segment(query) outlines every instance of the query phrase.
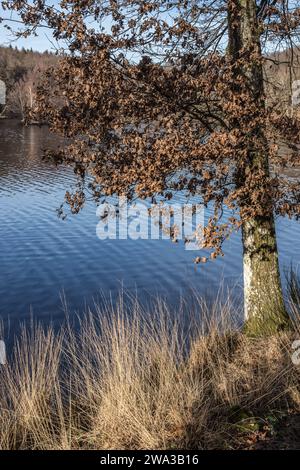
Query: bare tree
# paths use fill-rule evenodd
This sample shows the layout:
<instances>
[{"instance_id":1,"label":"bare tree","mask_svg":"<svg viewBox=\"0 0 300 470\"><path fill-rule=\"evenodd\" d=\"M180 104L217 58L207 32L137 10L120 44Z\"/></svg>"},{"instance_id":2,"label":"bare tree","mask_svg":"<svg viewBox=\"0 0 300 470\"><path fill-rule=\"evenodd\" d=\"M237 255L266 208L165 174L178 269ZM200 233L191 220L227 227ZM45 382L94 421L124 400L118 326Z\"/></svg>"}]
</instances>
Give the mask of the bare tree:
<instances>
[{"instance_id":1,"label":"bare tree","mask_svg":"<svg viewBox=\"0 0 300 470\"><path fill-rule=\"evenodd\" d=\"M222 244L233 232L241 229L243 238L246 330L252 334L273 333L289 324L284 304L279 271L274 219L278 215L298 218L300 213L299 180L287 178L281 170L271 172L269 168L278 168L299 163L298 147L300 126L296 116L286 112L284 104L288 90L268 68L269 61L277 67L283 50L290 51L285 56L286 68L291 71L289 87L295 70L294 56L297 51L300 20L299 2L284 0L159 0L146 1L128 0L90 0L61 2L59 8L44 1L10 0L3 3L6 8L17 10L25 26L25 34L34 33L40 25L51 26L55 38L68 45L66 54L54 71L55 85L50 88L46 80L39 94L39 106L54 130L74 139L72 145L56 154L56 159L74 166L83 181L80 190L67 198L74 213L84 205L87 190L92 191L95 201L108 194L123 194L130 199L160 196L169 199L177 191L184 191L190 195L201 195L204 203L213 207L213 213L205 229L205 248L211 252L207 259L222 255ZM88 171L94 182L86 189L84 176ZM225 222L222 217L225 205L232 214ZM60 93L65 97L59 105L54 98ZM290 148L284 154L277 149L284 144Z\"/></svg>"},{"instance_id":2,"label":"bare tree","mask_svg":"<svg viewBox=\"0 0 300 470\"><path fill-rule=\"evenodd\" d=\"M40 68L36 66L33 70L28 71L25 75L16 82L13 87L9 94L8 99L8 107L11 113L15 115L21 116L23 122L27 122L29 118L29 115L33 114L37 105L36 100L36 95L38 80L41 72Z\"/></svg>"},{"instance_id":3,"label":"bare tree","mask_svg":"<svg viewBox=\"0 0 300 470\"><path fill-rule=\"evenodd\" d=\"M30 50L20 50L12 47L0 47L0 80L3 80L6 86L7 103L5 107L5 114L9 116L22 116L23 120L28 113L26 110L31 111L34 105L35 94L41 74L51 65L55 64L57 60L56 56L47 52L42 53L34 52Z\"/></svg>"}]
</instances>

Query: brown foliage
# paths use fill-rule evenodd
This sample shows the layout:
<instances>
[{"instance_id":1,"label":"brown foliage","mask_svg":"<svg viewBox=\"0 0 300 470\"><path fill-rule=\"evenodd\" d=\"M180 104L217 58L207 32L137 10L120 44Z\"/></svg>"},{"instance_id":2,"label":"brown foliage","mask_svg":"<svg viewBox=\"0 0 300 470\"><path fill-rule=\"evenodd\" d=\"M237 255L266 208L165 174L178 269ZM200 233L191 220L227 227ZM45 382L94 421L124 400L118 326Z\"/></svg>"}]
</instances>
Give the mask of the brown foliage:
<instances>
[{"instance_id":1,"label":"brown foliage","mask_svg":"<svg viewBox=\"0 0 300 470\"><path fill-rule=\"evenodd\" d=\"M269 174L269 162L274 168L300 162L295 147L299 140L299 118L286 112L286 107L279 106L277 98L280 91L272 73L265 73L265 86L277 90L265 100L262 72L266 57L279 46L294 47L300 24L300 9L297 1L287 9L285 0L279 2L263 1L256 4L257 10L248 39L240 44L244 3L236 0L192 1L142 1L130 0L97 2L93 0L62 2L60 11L42 1L32 5L26 0L10 0L3 2L4 7L17 10L25 24L25 35L42 25L53 28L55 38L68 43L68 52L48 76L39 91L39 110L55 131L72 139L72 145L56 154L56 161L71 164L82 179L82 185L77 194L68 196L69 205L76 213L85 200L84 193L90 190L97 201L106 195L121 194L131 199L158 196L169 198L176 191L183 191L188 195L200 194L205 204L214 204L214 212L205 231L206 248L212 249L213 257L221 253L224 240L248 218L267 216L273 212L298 218L300 211L299 181L285 178L280 171ZM224 225L220 221L225 204L232 212L232 216ZM294 150L283 155L278 152L277 144L283 142ZM89 188L84 187L87 172L94 178ZM293 67L294 63L291 57L288 64ZM281 90L287 90L285 81Z\"/></svg>"}]
</instances>

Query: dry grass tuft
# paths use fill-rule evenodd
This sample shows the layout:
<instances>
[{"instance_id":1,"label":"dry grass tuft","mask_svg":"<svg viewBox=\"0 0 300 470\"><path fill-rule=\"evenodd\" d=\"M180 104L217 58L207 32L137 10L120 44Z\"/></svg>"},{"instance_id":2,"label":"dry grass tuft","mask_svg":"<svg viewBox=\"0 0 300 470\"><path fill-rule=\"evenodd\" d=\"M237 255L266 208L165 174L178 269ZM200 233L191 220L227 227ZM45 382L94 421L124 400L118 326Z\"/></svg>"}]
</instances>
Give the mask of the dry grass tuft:
<instances>
[{"instance_id":1,"label":"dry grass tuft","mask_svg":"<svg viewBox=\"0 0 300 470\"><path fill-rule=\"evenodd\" d=\"M57 334L50 328L45 330L40 327L24 330L16 342L12 356L6 366L1 366L0 431L0 449L145 449L190 448L196 449L235 448L243 445L244 436L256 438L266 435L268 428L281 413L298 412L300 407L299 366L294 366L291 360L293 339L300 339L299 328L295 324L295 331L263 339L251 339L234 329L230 314L235 317L229 301L221 306L217 303L209 307L199 300L198 307L202 320L190 316L188 321L183 322L179 314L174 316L162 301L157 301L150 315L135 301L127 308L121 299L116 308L110 305L87 314L81 322L79 330L75 331L67 324Z\"/></svg>"}]
</instances>

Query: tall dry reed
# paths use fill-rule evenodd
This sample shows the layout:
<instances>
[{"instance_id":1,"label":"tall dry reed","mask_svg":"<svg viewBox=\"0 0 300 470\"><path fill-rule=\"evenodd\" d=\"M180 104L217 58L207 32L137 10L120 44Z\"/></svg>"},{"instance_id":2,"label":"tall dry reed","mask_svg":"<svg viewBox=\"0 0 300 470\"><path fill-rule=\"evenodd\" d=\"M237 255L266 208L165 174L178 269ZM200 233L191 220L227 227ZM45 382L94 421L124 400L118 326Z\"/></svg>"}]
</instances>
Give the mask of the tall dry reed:
<instances>
[{"instance_id":1,"label":"tall dry reed","mask_svg":"<svg viewBox=\"0 0 300 470\"><path fill-rule=\"evenodd\" d=\"M38 326L28 329L24 327L5 366L0 366L1 391L0 406L0 449L144 449L191 448L196 449L237 448L244 434L257 433L267 422L268 417L300 410L300 366L295 366L291 359L293 339L300 339L299 326L296 322L294 331L281 333L269 338L249 338L237 329L233 320L239 316L228 298L225 302L216 302L208 306L198 298L193 311L187 312L183 302L181 310L174 315L163 301L157 300L149 311L132 298L129 307L122 296L116 306L110 303L86 313L77 329L73 329L68 320L58 333Z\"/></svg>"}]
</instances>

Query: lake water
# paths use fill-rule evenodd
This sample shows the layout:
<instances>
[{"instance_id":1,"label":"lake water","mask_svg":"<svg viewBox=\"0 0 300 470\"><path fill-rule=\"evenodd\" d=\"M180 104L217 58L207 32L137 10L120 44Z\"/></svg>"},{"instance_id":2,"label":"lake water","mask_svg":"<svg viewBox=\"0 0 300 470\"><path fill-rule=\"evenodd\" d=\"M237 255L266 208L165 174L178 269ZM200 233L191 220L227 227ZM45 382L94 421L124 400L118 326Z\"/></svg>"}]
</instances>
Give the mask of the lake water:
<instances>
[{"instance_id":1,"label":"lake water","mask_svg":"<svg viewBox=\"0 0 300 470\"><path fill-rule=\"evenodd\" d=\"M50 319L59 321L63 316L61 293L65 294L70 310L79 312L102 296L116 297L121 287L131 293L137 292L140 298L149 299L157 294L165 297L171 305L176 304L181 294L188 299L193 289L206 296L214 297L221 281L226 285L235 287L237 293L242 286L241 236L235 235L225 244L225 258L204 265L194 265L193 260L198 253L185 250L183 243L175 244L167 240L99 240L95 233L98 221L95 204L89 203L82 212L75 216L69 216L64 220L58 218L56 210L63 201L65 190L74 188L75 180L72 169L54 166L41 160L42 148L57 144L57 138L49 134L48 129L35 127L24 128L15 121L0 121L0 318L14 322L28 318L32 315L46 321ZM300 262L300 223L282 219L277 221L277 229L281 268L289 267L292 261L296 269Z\"/></svg>"}]
</instances>

